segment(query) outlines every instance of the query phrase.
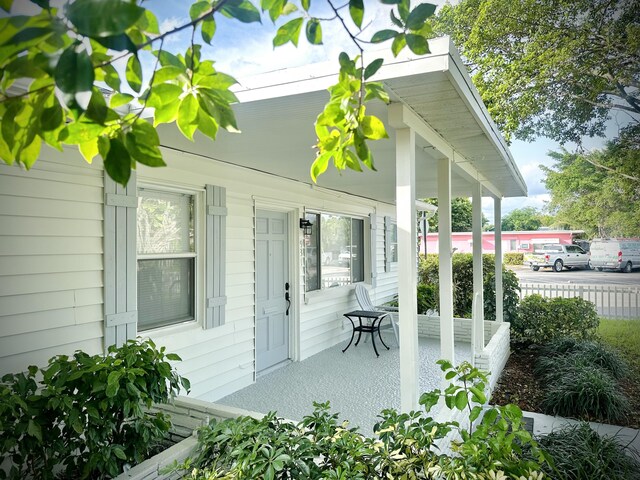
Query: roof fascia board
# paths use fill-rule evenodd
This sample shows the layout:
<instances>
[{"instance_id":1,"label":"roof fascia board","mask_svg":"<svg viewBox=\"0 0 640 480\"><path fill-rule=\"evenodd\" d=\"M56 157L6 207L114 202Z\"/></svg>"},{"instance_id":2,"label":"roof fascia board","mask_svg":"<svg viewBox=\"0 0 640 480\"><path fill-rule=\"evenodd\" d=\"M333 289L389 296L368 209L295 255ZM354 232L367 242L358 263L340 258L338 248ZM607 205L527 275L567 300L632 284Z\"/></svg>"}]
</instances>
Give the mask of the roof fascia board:
<instances>
[{"instance_id":1,"label":"roof fascia board","mask_svg":"<svg viewBox=\"0 0 640 480\"><path fill-rule=\"evenodd\" d=\"M515 165L515 162L503 137L487 110L469 75L457 51L452 43L450 43L449 58L450 56L450 67L446 72L451 79L453 85L459 92L479 122L481 127L485 133L492 141L498 151L502 155L509 170L521 189L524 196L527 196L527 190L526 183Z\"/></svg>"},{"instance_id":2,"label":"roof fascia board","mask_svg":"<svg viewBox=\"0 0 640 480\"><path fill-rule=\"evenodd\" d=\"M394 103L388 106L388 118L390 126L396 129L404 128L408 127L414 129L416 133L452 162L462 174L470 180L480 182L483 187L494 196L502 198L503 194L490 180L476 169L470 160L455 150L449 142L448 142L427 123L405 104L401 103Z\"/></svg>"}]
</instances>

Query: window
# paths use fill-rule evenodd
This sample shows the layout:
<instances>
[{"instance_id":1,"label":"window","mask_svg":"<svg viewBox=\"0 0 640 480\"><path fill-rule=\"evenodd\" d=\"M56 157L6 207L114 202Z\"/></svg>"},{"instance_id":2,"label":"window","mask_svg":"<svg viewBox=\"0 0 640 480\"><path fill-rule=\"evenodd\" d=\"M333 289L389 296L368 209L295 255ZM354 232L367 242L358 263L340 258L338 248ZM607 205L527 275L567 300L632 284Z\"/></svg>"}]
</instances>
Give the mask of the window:
<instances>
[{"instance_id":1,"label":"window","mask_svg":"<svg viewBox=\"0 0 640 480\"><path fill-rule=\"evenodd\" d=\"M138 330L146 330L158 327L195 320L195 266L196 254L194 242L194 195L161 191L143 188L138 190L137 229L137 281L138 303Z\"/></svg>"},{"instance_id":2,"label":"window","mask_svg":"<svg viewBox=\"0 0 640 480\"><path fill-rule=\"evenodd\" d=\"M385 217L385 270L390 271L391 264L398 262L398 249L397 228L397 224L388 217Z\"/></svg>"},{"instance_id":3,"label":"window","mask_svg":"<svg viewBox=\"0 0 640 480\"><path fill-rule=\"evenodd\" d=\"M365 261L364 248L364 220L347 216L322 213L308 213L305 218L313 224L312 235L305 237L305 269L306 291L317 290L350 284L364 280Z\"/></svg>"},{"instance_id":4,"label":"window","mask_svg":"<svg viewBox=\"0 0 640 480\"><path fill-rule=\"evenodd\" d=\"M510 242L510 251L513 251L517 249L516 245L516 241L515 239L511 239Z\"/></svg>"}]
</instances>

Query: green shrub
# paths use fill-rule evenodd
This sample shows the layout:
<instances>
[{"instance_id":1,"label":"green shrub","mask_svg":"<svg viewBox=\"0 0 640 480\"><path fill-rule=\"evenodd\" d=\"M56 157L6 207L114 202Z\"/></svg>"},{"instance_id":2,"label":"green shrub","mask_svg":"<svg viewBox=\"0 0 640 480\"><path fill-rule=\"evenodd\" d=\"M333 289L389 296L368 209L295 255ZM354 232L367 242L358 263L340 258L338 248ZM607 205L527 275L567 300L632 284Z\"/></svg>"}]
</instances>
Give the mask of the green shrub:
<instances>
[{"instance_id":1,"label":"green shrub","mask_svg":"<svg viewBox=\"0 0 640 480\"><path fill-rule=\"evenodd\" d=\"M315 411L297 424L288 423L271 413L260 420L244 417L211 423L199 431L199 448L196 456L173 468L182 473L190 472L189 478L201 480L222 479L288 479L293 478L322 479L429 478L459 478L462 471L467 479L527 478L536 473L547 459L522 424L522 412L514 405L485 409L487 376L466 362L456 368L446 361L438 361L446 377L453 382L447 389L423 394L420 399L424 412L399 413L392 409L383 411L374 429L378 438L365 437L345 422L338 422L338 414L329 414L329 403L314 404ZM429 416L430 409L442 399L448 408L465 412L471 422L465 429L454 422L439 423ZM434 442L453 431L461 439L453 443L454 456L440 453Z\"/></svg>"},{"instance_id":2,"label":"green shrub","mask_svg":"<svg viewBox=\"0 0 640 480\"><path fill-rule=\"evenodd\" d=\"M578 364L594 365L604 370L615 379L619 380L626 377L629 373L629 367L623 358L613 349L602 343L595 341L579 341L566 336L562 338L557 339L542 347L541 354L542 354L537 363L536 367L540 372L544 367L554 369L554 362L558 363L558 358L563 358Z\"/></svg>"},{"instance_id":3,"label":"green shrub","mask_svg":"<svg viewBox=\"0 0 640 480\"><path fill-rule=\"evenodd\" d=\"M504 254L503 259L505 265L523 265L524 259L524 253L520 252L509 252Z\"/></svg>"},{"instance_id":4,"label":"green shrub","mask_svg":"<svg viewBox=\"0 0 640 480\"><path fill-rule=\"evenodd\" d=\"M554 467L547 463L543 468L549 477L559 480L586 480L597 479L620 480L640 480L640 463L626 452L630 448L624 445L615 437L606 436L602 437L586 423L582 423L563 428L538 438L539 445L553 458Z\"/></svg>"},{"instance_id":5,"label":"green shrub","mask_svg":"<svg viewBox=\"0 0 640 480\"><path fill-rule=\"evenodd\" d=\"M518 307L520 300L519 294L520 290L519 282L516 274L512 271L507 269L503 269L503 320L507 322L513 322L518 313ZM485 275L483 296L484 300L484 316L485 320L495 320L496 307L495 302L495 271L491 270Z\"/></svg>"},{"instance_id":6,"label":"green shrub","mask_svg":"<svg viewBox=\"0 0 640 480\"><path fill-rule=\"evenodd\" d=\"M630 406L627 398L621 393L618 385L615 381L607 372L596 366L568 361L549 374L549 382L545 390L541 406L546 413L570 417L610 422L623 420Z\"/></svg>"},{"instance_id":7,"label":"green shrub","mask_svg":"<svg viewBox=\"0 0 640 480\"><path fill-rule=\"evenodd\" d=\"M548 299L536 294L525 297L520 303L517 314L511 324L511 334L512 342L518 344L536 344L540 345L560 337L572 337L578 339L591 339L595 337L599 321L594 304L581 298L556 298Z\"/></svg>"},{"instance_id":8,"label":"green shrub","mask_svg":"<svg viewBox=\"0 0 640 480\"><path fill-rule=\"evenodd\" d=\"M188 390L189 382L177 374L168 361L180 359L176 354L164 354L164 347L158 350L151 340L141 342L131 341L119 348L110 347L107 355L89 355L78 350L72 357L60 356L52 358L43 370L33 366L25 373L4 375L0 384L0 431L2 438L0 445L0 458L8 458L11 463L9 478L52 479L55 465L61 467L66 478L108 478L120 474L125 463L133 464L142 461L165 436L171 425L169 418L161 413L150 413L142 408L157 403L168 403L183 387Z\"/></svg>"},{"instance_id":9,"label":"green shrub","mask_svg":"<svg viewBox=\"0 0 640 480\"><path fill-rule=\"evenodd\" d=\"M436 286L432 284L428 284L420 283L417 287L417 312L420 314L425 314L429 310L438 310L438 290Z\"/></svg>"},{"instance_id":10,"label":"green shrub","mask_svg":"<svg viewBox=\"0 0 640 480\"><path fill-rule=\"evenodd\" d=\"M473 296L473 254L454 254L452 258L453 290L453 302L454 316L468 318L472 316ZM484 291L484 310L486 319L495 319L495 256L491 254L484 254L482 260ZM421 256L419 264L419 283L433 286L436 304L432 308L439 310L439 270L437 254L429 254ZM519 286L517 278L513 272L503 268L504 312L504 321L511 321L517 310L517 305L519 301Z\"/></svg>"}]
</instances>

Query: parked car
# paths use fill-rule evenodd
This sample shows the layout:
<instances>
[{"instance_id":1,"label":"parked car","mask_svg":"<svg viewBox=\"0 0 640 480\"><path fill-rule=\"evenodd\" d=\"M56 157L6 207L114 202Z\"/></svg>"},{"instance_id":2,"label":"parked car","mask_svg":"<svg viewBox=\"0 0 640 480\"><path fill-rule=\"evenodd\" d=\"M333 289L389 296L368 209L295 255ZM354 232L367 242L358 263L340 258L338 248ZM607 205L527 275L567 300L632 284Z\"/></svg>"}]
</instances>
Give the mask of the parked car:
<instances>
[{"instance_id":1,"label":"parked car","mask_svg":"<svg viewBox=\"0 0 640 480\"><path fill-rule=\"evenodd\" d=\"M616 270L626 272L630 272L635 268L640 268L640 239L594 239L591 244L590 259L590 263L591 267L601 271L605 269L610 270Z\"/></svg>"},{"instance_id":2,"label":"parked car","mask_svg":"<svg viewBox=\"0 0 640 480\"><path fill-rule=\"evenodd\" d=\"M338 261L341 266L349 266L351 263L351 259L356 260L357 256L357 245L352 246L347 246L338 256Z\"/></svg>"},{"instance_id":3,"label":"parked car","mask_svg":"<svg viewBox=\"0 0 640 480\"><path fill-rule=\"evenodd\" d=\"M569 269L577 267L582 268L589 269L589 255L580 247L576 245L554 244L544 244L532 253L524 255L524 264L530 266L531 270L537 271L541 268L551 268L558 273L564 268Z\"/></svg>"}]
</instances>

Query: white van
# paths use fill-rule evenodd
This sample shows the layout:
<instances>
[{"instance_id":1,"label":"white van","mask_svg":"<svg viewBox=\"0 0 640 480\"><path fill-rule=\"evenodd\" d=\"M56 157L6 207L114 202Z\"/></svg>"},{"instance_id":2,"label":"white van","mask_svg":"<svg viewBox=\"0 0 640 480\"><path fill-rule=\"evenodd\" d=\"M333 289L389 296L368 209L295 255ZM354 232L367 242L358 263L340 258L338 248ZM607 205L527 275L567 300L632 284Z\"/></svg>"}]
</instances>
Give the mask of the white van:
<instances>
[{"instance_id":1,"label":"white van","mask_svg":"<svg viewBox=\"0 0 640 480\"><path fill-rule=\"evenodd\" d=\"M630 272L635 268L640 268L640 239L595 239L591 242L590 249L590 266L600 271L604 269L609 269Z\"/></svg>"}]
</instances>

